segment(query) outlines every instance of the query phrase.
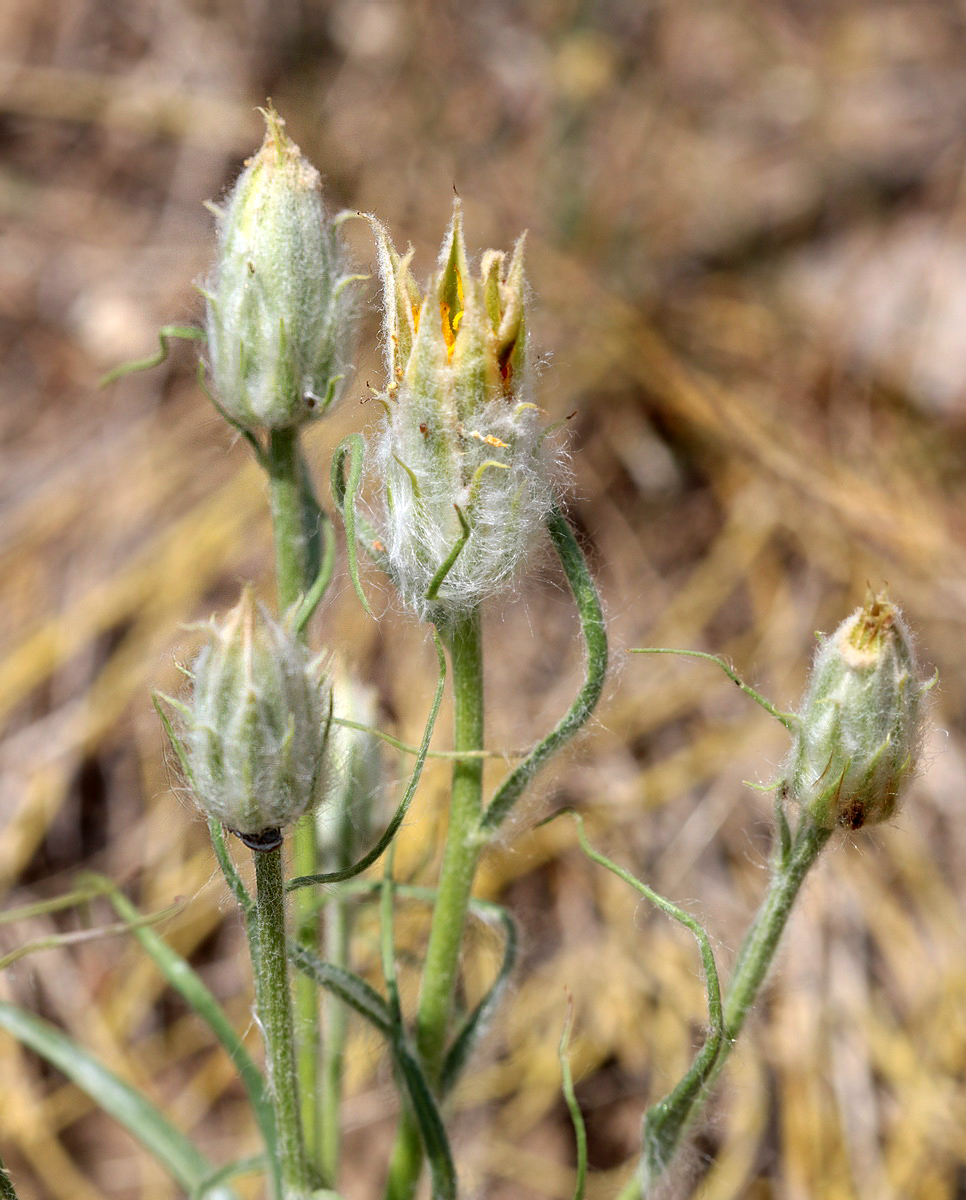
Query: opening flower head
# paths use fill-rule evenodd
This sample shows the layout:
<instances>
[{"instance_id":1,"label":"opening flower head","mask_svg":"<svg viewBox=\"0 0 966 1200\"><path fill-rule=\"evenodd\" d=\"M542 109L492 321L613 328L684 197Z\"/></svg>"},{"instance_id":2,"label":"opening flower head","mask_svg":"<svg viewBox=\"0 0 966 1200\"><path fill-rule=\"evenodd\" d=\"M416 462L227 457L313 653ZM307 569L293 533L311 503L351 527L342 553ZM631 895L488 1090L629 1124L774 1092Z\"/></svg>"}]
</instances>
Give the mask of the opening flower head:
<instances>
[{"instance_id":1,"label":"opening flower head","mask_svg":"<svg viewBox=\"0 0 966 1200\"><path fill-rule=\"evenodd\" d=\"M506 587L512 580L553 500L542 415L529 396L526 369L526 285L523 266L524 237L520 237L512 254L488 249L475 272L469 265L463 235L461 206L457 199L434 274L425 290L421 290L410 269L412 250L400 256L384 227L373 218L384 301L383 347L388 378L383 400L385 418L374 453L374 473L385 503L379 529L391 575L406 604L418 614L466 610Z\"/></svg>"}]
</instances>

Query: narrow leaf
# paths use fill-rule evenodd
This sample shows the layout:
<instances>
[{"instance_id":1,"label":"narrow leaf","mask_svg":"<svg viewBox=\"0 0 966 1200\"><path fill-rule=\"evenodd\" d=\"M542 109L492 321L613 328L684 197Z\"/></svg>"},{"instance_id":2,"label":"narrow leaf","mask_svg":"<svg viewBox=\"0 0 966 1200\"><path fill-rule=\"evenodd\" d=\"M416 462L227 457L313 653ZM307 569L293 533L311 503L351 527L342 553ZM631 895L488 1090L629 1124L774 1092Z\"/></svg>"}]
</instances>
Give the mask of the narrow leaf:
<instances>
[{"instance_id":1,"label":"narrow leaf","mask_svg":"<svg viewBox=\"0 0 966 1200\"><path fill-rule=\"evenodd\" d=\"M507 909L490 902L470 900L470 913L489 923L500 923L504 933L504 954L500 969L492 985L464 1022L446 1055L441 1074L441 1094L445 1096L456 1082L469 1060L485 1031L490 1019L501 1001L517 959L518 938L516 925Z\"/></svg>"},{"instance_id":2,"label":"narrow leaf","mask_svg":"<svg viewBox=\"0 0 966 1200\"><path fill-rule=\"evenodd\" d=\"M404 1041L397 1039L392 1048L395 1060L406 1087L430 1167L433 1200L455 1200L457 1193L457 1177L450 1147L439 1108L419 1063Z\"/></svg>"},{"instance_id":3,"label":"narrow leaf","mask_svg":"<svg viewBox=\"0 0 966 1200\"><path fill-rule=\"evenodd\" d=\"M438 660L439 672L436 690L411 778L401 802L382 837L366 854L351 867L333 872L296 877L287 883L286 888L290 890L311 885L341 882L359 874L380 858L395 836L406 816L419 782L433 733L444 690L446 670L445 654L438 634L433 630L433 636Z\"/></svg>"},{"instance_id":4,"label":"narrow leaf","mask_svg":"<svg viewBox=\"0 0 966 1200\"><path fill-rule=\"evenodd\" d=\"M442 585L466 544L471 534L471 528L463 511L458 505L454 505L461 528L461 532L459 537L448 555L432 578L425 596L426 601L435 600Z\"/></svg>"},{"instance_id":5,"label":"narrow leaf","mask_svg":"<svg viewBox=\"0 0 966 1200\"><path fill-rule=\"evenodd\" d=\"M485 812L481 824L483 831L492 834L504 821L524 790L550 756L577 732L589 718L600 697L606 674L608 659L606 628L600 598L584 557L565 517L555 506L548 519L548 531L562 565L578 610L587 655L585 680L569 711L557 725L503 781Z\"/></svg>"},{"instance_id":6,"label":"narrow leaf","mask_svg":"<svg viewBox=\"0 0 966 1200\"><path fill-rule=\"evenodd\" d=\"M95 876L114 908L129 924L132 932L167 981L209 1027L234 1064L247 1094L273 1166L277 1168L275 1161L276 1134L274 1112L262 1075L222 1008L206 985L184 958L175 951L151 929L144 927L137 909L106 877Z\"/></svg>"},{"instance_id":7,"label":"narrow leaf","mask_svg":"<svg viewBox=\"0 0 966 1200\"><path fill-rule=\"evenodd\" d=\"M701 651L661 647L632 648L628 653L641 654L669 654L706 660L716 664L734 684L788 730L795 732L796 714L783 712L753 688L744 682L734 669L720 656Z\"/></svg>"},{"instance_id":8,"label":"narrow leaf","mask_svg":"<svg viewBox=\"0 0 966 1200\"><path fill-rule=\"evenodd\" d=\"M78 1044L54 1026L5 1002L0 1002L0 1026L59 1070L134 1136L186 1191L194 1194L212 1176L215 1169L188 1139L168 1121L161 1111L136 1089L121 1079ZM224 1186L208 1190L204 1200L236 1200L234 1193Z\"/></svg>"},{"instance_id":9,"label":"narrow leaf","mask_svg":"<svg viewBox=\"0 0 966 1200\"><path fill-rule=\"evenodd\" d=\"M226 844L222 824L213 818L208 818L208 826L215 855L227 883L242 911L247 924L254 922L256 906L255 902L249 893L231 858Z\"/></svg>"},{"instance_id":10,"label":"narrow leaf","mask_svg":"<svg viewBox=\"0 0 966 1200\"><path fill-rule=\"evenodd\" d=\"M103 387L129 374L151 369L162 364L170 354L170 340L205 340L206 336L203 330L196 327L186 326L166 325L159 330L159 350L149 357L120 365L103 376L99 382L99 386Z\"/></svg>"},{"instance_id":11,"label":"narrow leaf","mask_svg":"<svg viewBox=\"0 0 966 1200\"><path fill-rule=\"evenodd\" d=\"M586 1128L575 1093L569 1058L569 1045L574 1019L574 1009L572 997L568 994L568 1014L558 1048L558 1054L562 1075L562 1088L574 1130L576 1145L576 1178L573 1200L583 1200L585 1192L587 1165L587 1141Z\"/></svg>"},{"instance_id":12,"label":"narrow leaf","mask_svg":"<svg viewBox=\"0 0 966 1200\"><path fill-rule=\"evenodd\" d=\"M342 517L346 533L347 568L354 588L363 608L368 615L373 615L367 599L361 585L358 566L357 540L361 531L358 527L364 523L358 519L356 509L356 498L361 480L365 445L360 434L352 434L339 445L332 460L331 473L331 485L335 504ZM374 536L368 540L374 551L376 540ZM344 473L348 459L348 476Z\"/></svg>"},{"instance_id":13,"label":"narrow leaf","mask_svg":"<svg viewBox=\"0 0 966 1200\"><path fill-rule=\"evenodd\" d=\"M291 941L287 944L289 959L301 972L340 998L387 1038L391 1038L393 1030L392 1018L387 1003L370 984L349 970L324 961L306 947Z\"/></svg>"}]
</instances>

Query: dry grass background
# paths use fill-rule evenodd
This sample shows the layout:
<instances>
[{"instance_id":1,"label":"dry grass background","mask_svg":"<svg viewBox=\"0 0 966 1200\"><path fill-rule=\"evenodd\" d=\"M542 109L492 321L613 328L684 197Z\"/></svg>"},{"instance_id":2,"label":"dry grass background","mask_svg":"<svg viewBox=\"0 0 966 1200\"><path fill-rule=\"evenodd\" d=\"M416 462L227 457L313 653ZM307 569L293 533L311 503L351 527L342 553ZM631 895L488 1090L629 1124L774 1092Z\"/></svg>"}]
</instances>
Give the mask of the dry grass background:
<instances>
[{"instance_id":1,"label":"dry grass background","mask_svg":"<svg viewBox=\"0 0 966 1200\"><path fill-rule=\"evenodd\" d=\"M780 705L799 696L815 629L829 629L874 586L887 582L941 676L927 771L892 826L841 837L807 886L776 973L692 1155L690 1182L707 1199L949 1200L966 1195L966 836L963 832L966 417L966 26L960 4L811 0L393 3L376 0L20 0L0 8L0 423L0 706L3 714L0 885L8 909L67 890L82 867L108 872L148 912L185 899L163 933L200 968L241 1026L251 1025L240 930L193 809L178 795L148 690L176 687L175 655L192 641L180 626L231 602L245 577L271 586L263 483L198 392L190 348L156 371L97 390L104 369L149 351L161 323L197 319L212 225L200 202L218 196L261 137L254 106L270 95L325 178L331 205L376 210L428 272L457 186L471 244L506 246L528 226L536 345L547 357L538 400L556 416L572 414L573 514L594 564L612 623L615 670L594 726L546 775L484 870L480 890L510 905L524 928L524 954L513 994L461 1091L458 1154L469 1196L569 1197L573 1156L555 1058L568 987L576 1000L575 1068L591 1134L592 1198L613 1195L638 1147L640 1113L686 1066L704 1010L693 945L576 853L570 826L532 827L553 805L580 805L600 846L705 919L727 964L765 884L771 799L741 782L767 779L784 751L784 733L709 667L683 660L627 658L627 647L665 643L721 651ZM231 1067L126 936L38 952L5 972L2 992L55 1021L154 1096L217 1157L254 1142ZM0 1147L24 1200L174 1197L177 1189L82 1095L5 1038L0 1043ZM538 736L567 704L580 672L574 617L548 554L510 602L489 615L491 746L509 751ZM384 726L415 739L432 690L432 649L403 619L366 620L341 580L315 631L377 689ZM393 1126L394 1096L374 1039L355 1030L347 1121L347 1198L373 1197ZM370 291L355 379L337 416L312 432L320 479L337 438L372 421L364 382L379 379ZM400 868L422 870L437 844L446 771L432 769L406 833ZM1 925L2 949L107 920L98 909ZM469 987L484 987L493 948L468 963ZM361 226L350 233L362 269L372 260ZM364 926L359 962L374 951Z\"/></svg>"}]
</instances>

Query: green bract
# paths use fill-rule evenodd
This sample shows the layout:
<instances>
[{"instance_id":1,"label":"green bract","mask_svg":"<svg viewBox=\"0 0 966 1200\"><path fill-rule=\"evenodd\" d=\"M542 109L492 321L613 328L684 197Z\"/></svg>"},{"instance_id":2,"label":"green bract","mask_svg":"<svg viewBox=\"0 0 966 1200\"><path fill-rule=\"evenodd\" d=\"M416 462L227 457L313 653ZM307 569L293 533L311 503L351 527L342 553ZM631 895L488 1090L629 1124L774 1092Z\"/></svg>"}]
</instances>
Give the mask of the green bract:
<instances>
[{"instance_id":1,"label":"green bract","mask_svg":"<svg viewBox=\"0 0 966 1200\"><path fill-rule=\"evenodd\" d=\"M238 834L252 836L291 824L319 798L329 718L328 684L319 661L309 661L301 643L257 604L250 589L246 589L238 606L221 622L210 621L208 643L201 652L192 671L194 691L184 735L193 784L200 808Z\"/></svg>"},{"instance_id":2,"label":"green bract","mask_svg":"<svg viewBox=\"0 0 966 1200\"><path fill-rule=\"evenodd\" d=\"M266 132L262 147L248 162L218 216L218 250L213 272L206 289L209 360L218 404L232 421L248 430L290 428L320 415L333 399L341 374L350 314L337 239L322 205L319 174L285 133L283 120L271 110L264 112Z\"/></svg>"},{"instance_id":3,"label":"green bract","mask_svg":"<svg viewBox=\"0 0 966 1200\"><path fill-rule=\"evenodd\" d=\"M791 796L805 807L816 824L828 828L839 824L853 829L890 819L896 809L904 787L916 771L925 725L924 693L932 684L922 682L908 630L898 609L883 596L870 597L863 608L856 610L818 649L798 721L795 743L785 765L785 783Z\"/></svg>"},{"instance_id":4,"label":"green bract","mask_svg":"<svg viewBox=\"0 0 966 1200\"><path fill-rule=\"evenodd\" d=\"M433 608L448 613L467 611L509 583L552 504L540 410L528 399L525 370L526 328L522 237L511 256L486 250L476 274L468 266L458 200L433 279L423 295L410 272L411 250L400 258L383 226L373 219L385 308L383 334L388 383L384 396L385 422L376 448L374 472L385 502L379 529L391 575L406 604L423 617Z\"/></svg>"}]
</instances>

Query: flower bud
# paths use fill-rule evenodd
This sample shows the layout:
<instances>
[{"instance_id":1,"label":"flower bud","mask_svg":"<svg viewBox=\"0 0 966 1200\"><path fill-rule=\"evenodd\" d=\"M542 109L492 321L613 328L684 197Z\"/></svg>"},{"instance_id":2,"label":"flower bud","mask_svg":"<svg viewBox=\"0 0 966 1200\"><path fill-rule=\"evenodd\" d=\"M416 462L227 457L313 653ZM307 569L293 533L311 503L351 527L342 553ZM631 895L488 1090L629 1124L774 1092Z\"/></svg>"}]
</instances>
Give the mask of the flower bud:
<instances>
[{"instance_id":1,"label":"flower bud","mask_svg":"<svg viewBox=\"0 0 966 1200\"><path fill-rule=\"evenodd\" d=\"M334 397L341 374L350 316L345 277L340 277L340 251L332 225L327 221L322 202L319 174L287 136L282 119L272 110L265 111L266 133L261 149L248 161L222 209L215 209L218 220L218 248L213 273L204 291L210 367L218 405L232 421L248 430L296 427L322 414Z\"/></svg>"},{"instance_id":2,"label":"flower bud","mask_svg":"<svg viewBox=\"0 0 966 1200\"><path fill-rule=\"evenodd\" d=\"M884 596L870 596L863 607L855 611L818 649L797 723L796 741L785 764L785 786L816 823L828 829L838 824L852 829L888 820L895 812L903 790L915 773L923 741L926 709L924 694L932 683L922 681L907 627L898 609Z\"/></svg>"},{"instance_id":3,"label":"flower bud","mask_svg":"<svg viewBox=\"0 0 966 1200\"><path fill-rule=\"evenodd\" d=\"M291 824L319 798L329 716L328 685L318 660L310 662L300 641L267 614L247 587L237 607L222 622L210 621L207 642L192 669L193 693L183 737L199 807L258 848L258 837ZM278 839L263 838L260 846L271 849Z\"/></svg>"},{"instance_id":4,"label":"flower bud","mask_svg":"<svg viewBox=\"0 0 966 1200\"><path fill-rule=\"evenodd\" d=\"M528 398L526 372L525 284L522 237L511 256L487 250L476 273L469 268L463 237L461 210L457 200L432 281L422 294L409 268L412 251L400 258L383 227L372 220L377 239L379 268L384 294L384 351L389 379L384 397L385 419L374 457L377 485L385 497L385 516L378 526L391 574L406 604L422 617L433 607L449 612L465 611L509 584L553 501L540 411Z\"/></svg>"},{"instance_id":5,"label":"flower bud","mask_svg":"<svg viewBox=\"0 0 966 1200\"><path fill-rule=\"evenodd\" d=\"M358 858L371 841L382 774L382 760L379 740L375 733L342 725L334 721L328 741L322 799L315 816L320 859L326 872L343 869ZM332 704L333 717L372 727L376 721L376 696L373 689L363 686L344 669L333 671Z\"/></svg>"}]
</instances>

